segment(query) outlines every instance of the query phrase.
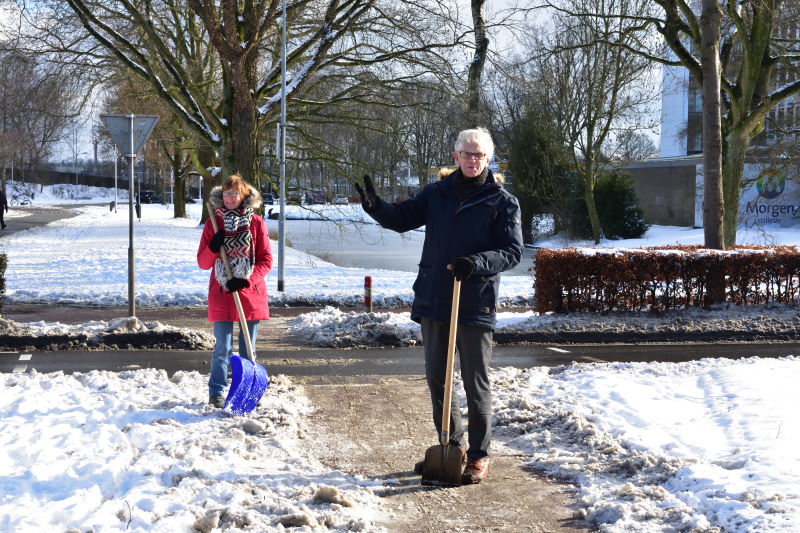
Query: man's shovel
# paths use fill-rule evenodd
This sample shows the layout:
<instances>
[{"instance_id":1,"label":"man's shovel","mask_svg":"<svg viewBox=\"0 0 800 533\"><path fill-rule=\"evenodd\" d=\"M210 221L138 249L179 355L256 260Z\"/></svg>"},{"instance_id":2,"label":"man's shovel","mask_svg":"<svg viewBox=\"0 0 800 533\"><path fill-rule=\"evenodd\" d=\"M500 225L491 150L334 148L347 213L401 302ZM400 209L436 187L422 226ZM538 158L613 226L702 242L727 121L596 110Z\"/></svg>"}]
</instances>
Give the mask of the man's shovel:
<instances>
[{"instance_id":1,"label":"man's shovel","mask_svg":"<svg viewBox=\"0 0 800 533\"><path fill-rule=\"evenodd\" d=\"M449 443L451 404L452 387L456 338L461 282L454 278L454 282L447 356L444 388L440 443L427 449L425 456L422 477L422 484L429 485L457 485L461 484L462 464L462 452L460 447Z\"/></svg>"}]
</instances>

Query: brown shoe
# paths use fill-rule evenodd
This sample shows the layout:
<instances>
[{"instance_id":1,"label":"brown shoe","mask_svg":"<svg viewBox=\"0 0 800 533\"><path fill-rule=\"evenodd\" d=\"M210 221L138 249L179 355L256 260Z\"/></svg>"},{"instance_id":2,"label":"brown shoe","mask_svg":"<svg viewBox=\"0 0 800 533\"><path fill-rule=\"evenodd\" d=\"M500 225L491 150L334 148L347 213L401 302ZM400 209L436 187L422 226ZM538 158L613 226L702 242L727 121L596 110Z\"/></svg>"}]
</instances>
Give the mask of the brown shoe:
<instances>
[{"instance_id":1,"label":"brown shoe","mask_svg":"<svg viewBox=\"0 0 800 533\"><path fill-rule=\"evenodd\" d=\"M466 467L462 475L461 480L462 484L477 484L487 477L490 469L490 461L488 457L477 459L469 459Z\"/></svg>"},{"instance_id":2,"label":"brown shoe","mask_svg":"<svg viewBox=\"0 0 800 533\"><path fill-rule=\"evenodd\" d=\"M421 475L424 471L424 460L416 462L414 468L414 472ZM467 460L467 454L466 456L467 449L467 445L461 446L462 464L466 464Z\"/></svg>"}]
</instances>

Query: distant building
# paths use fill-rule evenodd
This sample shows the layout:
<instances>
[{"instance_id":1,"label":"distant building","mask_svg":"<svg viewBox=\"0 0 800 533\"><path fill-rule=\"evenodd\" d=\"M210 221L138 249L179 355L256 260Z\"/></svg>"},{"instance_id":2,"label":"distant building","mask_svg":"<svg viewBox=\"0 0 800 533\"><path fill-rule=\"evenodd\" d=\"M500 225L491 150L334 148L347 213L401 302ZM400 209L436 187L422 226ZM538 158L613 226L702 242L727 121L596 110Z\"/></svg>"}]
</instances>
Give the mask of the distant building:
<instances>
[{"instance_id":1,"label":"distant building","mask_svg":"<svg viewBox=\"0 0 800 533\"><path fill-rule=\"evenodd\" d=\"M700 86L686 68L681 66L665 66L663 70L661 133L659 158L642 163L625 166L633 177L640 203L648 222L659 224L702 227L703 180L702 163L702 98ZM795 98L783 102L770 112L764 123L764 130L753 140L745 165L739 215L740 223L746 225L792 225L800 223L800 168L784 148L790 146L797 150L800 131L800 99ZM781 39L800 42L800 27L781 24L775 31ZM779 86L796 80L797 70L784 69L775 71L773 84Z\"/></svg>"}]
</instances>

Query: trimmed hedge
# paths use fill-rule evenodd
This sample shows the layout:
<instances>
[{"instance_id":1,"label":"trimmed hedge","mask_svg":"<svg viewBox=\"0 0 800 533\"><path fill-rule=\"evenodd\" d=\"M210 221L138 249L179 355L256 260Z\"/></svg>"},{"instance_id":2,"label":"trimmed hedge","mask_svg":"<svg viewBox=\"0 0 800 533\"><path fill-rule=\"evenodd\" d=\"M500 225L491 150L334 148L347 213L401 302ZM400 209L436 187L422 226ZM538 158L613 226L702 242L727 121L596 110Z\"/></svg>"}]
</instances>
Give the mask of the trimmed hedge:
<instances>
[{"instance_id":1,"label":"trimmed hedge","mask_svg":"<svg viewBox=\"0 0 800 533\"><path fill-rule=\"evenodd\" d=\"M796 246L736 246L724 251L707 249L697 246L680 245L672 247L652 247L640 249L539 249L535 262L535 289L536 311L540 313L579 311L593 312L659 310L704 306L709 272L716 270L724 275L726 301L735 304L759 305L773 302L788 303L800 301L800 252Z\"/></svg>"},{"instance_id":2,"label":"trimmed hedge","mask_svg":"<svg viewBox=\"0 0 800 533\"><path fill-rule=\"evenodd\" d=\"M6 254L0 254L0 315L2 312L2 310L5 299L5 286L6 288L5 279L5 275L7 264L7 258Z\"/></svg>"}]
</instances>

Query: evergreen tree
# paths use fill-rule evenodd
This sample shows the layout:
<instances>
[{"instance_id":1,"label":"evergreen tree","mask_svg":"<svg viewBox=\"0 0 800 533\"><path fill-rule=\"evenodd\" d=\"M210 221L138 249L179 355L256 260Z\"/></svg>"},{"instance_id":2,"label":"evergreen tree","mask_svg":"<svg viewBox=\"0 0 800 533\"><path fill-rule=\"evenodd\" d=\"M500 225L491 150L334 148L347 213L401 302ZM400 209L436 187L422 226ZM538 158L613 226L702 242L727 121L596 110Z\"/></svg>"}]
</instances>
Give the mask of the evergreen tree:
<instances>
[{"instance_id":1,"label":"evergreen tree","mask_svg":"<svg viewBox=\"0 0 800 533\"><path fill-rule=\"evenodd\" d=\"M563 211L565 200L570 196L569 192L574 189L575 173L570 170L564 140L542 107L530 107L522 119L516 122L512 128L509 145L509 164L513 179L513 190L519 201L522 213L523 242L532 243L532 220L535 215L552 213L558 228L559 214Z\"/></svg>"},{"instance_id":2,"label":"evergreen tree","mask_svg":"<svg viewBox=\"0 0 800 533\"><path fill-rule=\"evenodd\" d=\"M645 221L642 210L638 206L638 201L632 181L629 175L620 170L603 173L599 178L595 191L595 201L602 229L606 239L625 239L641 237L647 230L649 226Z\"/></svg>"}]
</instances>

